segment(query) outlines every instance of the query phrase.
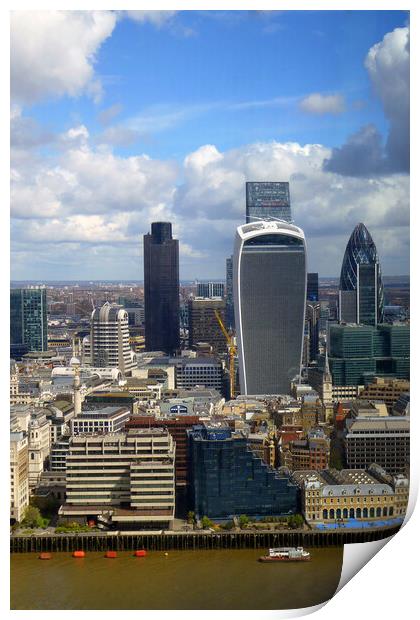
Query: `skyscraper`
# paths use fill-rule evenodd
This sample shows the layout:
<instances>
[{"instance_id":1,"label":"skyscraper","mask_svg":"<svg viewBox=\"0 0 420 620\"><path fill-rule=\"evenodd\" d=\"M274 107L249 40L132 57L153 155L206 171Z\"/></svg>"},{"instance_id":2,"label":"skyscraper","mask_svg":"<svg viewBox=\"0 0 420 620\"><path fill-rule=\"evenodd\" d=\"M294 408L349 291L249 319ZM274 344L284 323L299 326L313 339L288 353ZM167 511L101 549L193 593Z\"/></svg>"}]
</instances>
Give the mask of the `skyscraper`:
<instances>
[{"instance_id":1,"label":"skyscraper","mask_svg":"<svg viewBox=\"0 0 420 620\"><path fill-rule=\"evenodd\" d=\"M383 323L384 309L384 295L380 265L376 247L369 232L363 223L359 223L352 232L345 251L341 272L339 291L339 320L343 322L371 325Z\"/></svg>"},{"instance_id":2,"label":"skyscraper","mask_svg":"<svg viewBox=\"0 0 420 620\"><path fill-rule=\"evenodd\" d=\"M47 300L45 288L21 288L10 290L10 339L11 349L13 349L13 345L25 345L31 351L45 351L48 349L47 328Z\"/></svg>"},{"instance_id":3,"label":"skyscraper","mask_svg":"<svg viewBox=\"0 0 420 620\"><path fill-rule=\"evenodd\" d=\"M224 297L225 291L225 287L223 282L198 282L197 285L197 297L211 298L218 297Z\"/></svg>"},{"instance_id":4,"label":"skyscraper","mask_svg":"<svg viewBox=\"0 0 420 620\"><path fill-rule=\"evenodd\" d=\"M318 273L307 273L307 302L319 302L319 290Z\"/></svg>"},{"instance_id":5,"label":"skyscraper","mask_svg":"<svg viewBox=\"0 0 420 620\"><path fill-rule=\"evenodd\" d=\"M260 222L238 226L235 243L234 262L234 298L237 335L241 394L271 394L290 393L290 381L300 373L304 330L306 291L306 245L303 231L298 227L282 222Z\"/></svg>"},{"instance_id":6,"label":"skyscraper","mask_svg":"<svg viewBox=\"0 0 420 620\"><path fill-rule=\"evenodd\" d=\"M145 314L145 344L148 351L160 350L170 354L180 347L179 318L180 311L179 298L179 241L172 238L172 225L168 222L156 222L151 224L151 233L144 235L144 292Z\"/></svg>"},{"instance_id":7,"label":"skyscraper","mask_svg":"<svg viewBox=\"0 0 420 620\"><path fill-rule=\"evenodd\" d=\"M226 259L226 326L229 328L234 328L235 326L234 308L233 295L233 256L231 256Z\"/></svg>"},{"instance_id":8,"label":"skyscraper","mask_svg":"<svg viewBox=\"0 0 420 620\"><path fill-rule=\"evenodd\" d=\"M199 342L205 342L210 344L215 352L220 353L225 353L227 348L225 337L216 318L215 311L219 313L224 323L225 321L225 300L221 298L196 298L188 300L189 314L189 347L191 348Z\"/></svg>"},{"instance_id":9,"label":"skyscraper","mask_svg":"<svg viewBox=\"0 0 420 620\"><path fill-rule=\"evenodd\" d=\"M249 223L254 221L275 219L285 221L290 223L292 221L291 212L289 186L289 182L246 182L246 222Z\"/></svg>"},{"instance_id":10,"label":"skyscraper","mask_svg":"<svg viewBox=\"0 0 420 620\"><path fill-rule=\"evenodd\" d=\"M128 315L122 306L106 302L101 308L97 308L92 312L91 319L91 334L90 338L91 352L91 362L93 367L108 367L119 368L123 374L130 374L132 370L136 365L135 356L130 347L129 339Z\"/></svg>"}]
</instances>

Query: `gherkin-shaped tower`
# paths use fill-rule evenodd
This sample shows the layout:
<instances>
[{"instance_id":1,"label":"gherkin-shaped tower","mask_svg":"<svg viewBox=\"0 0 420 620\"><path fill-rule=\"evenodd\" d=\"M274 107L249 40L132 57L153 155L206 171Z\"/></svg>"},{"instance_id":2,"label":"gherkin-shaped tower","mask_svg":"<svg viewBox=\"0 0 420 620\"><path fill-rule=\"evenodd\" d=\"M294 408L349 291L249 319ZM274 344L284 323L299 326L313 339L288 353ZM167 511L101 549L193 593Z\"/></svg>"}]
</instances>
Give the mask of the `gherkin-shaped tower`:
<instances>
[{"instance_id":1,"label":"gherkin-shaped tower","mask_svg":"<svg viewBox=\"0 0 420 620\"><path fill-rule=\"evenodd\" d=\"M353 231L348 241L342 264L339 291L339 310L340 320L350 323L370 324L375 325L383 322L384 306L384 294L380 264L375 244L369 232L363 223L359 223Z\"/></svg>"}]
</instances>

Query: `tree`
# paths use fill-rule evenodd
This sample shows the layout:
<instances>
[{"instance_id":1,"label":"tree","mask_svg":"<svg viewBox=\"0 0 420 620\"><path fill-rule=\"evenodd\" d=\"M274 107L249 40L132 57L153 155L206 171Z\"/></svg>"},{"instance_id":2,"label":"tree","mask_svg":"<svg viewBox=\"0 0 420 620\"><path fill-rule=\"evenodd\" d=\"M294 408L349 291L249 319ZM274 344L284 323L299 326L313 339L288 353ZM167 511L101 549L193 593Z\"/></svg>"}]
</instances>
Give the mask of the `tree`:
<instances>
[{"instance_id":1,"label":"tree","mask_svg":"<svg viewBox=\"0 0 420 620\"><path fill-rule=\"evenodd\" d=\"M213 524L213 523L207 516L203 516L202 521L201 519L203 529L209 529Z\"/></svg>"},{"instance_id":2,"label":"tree","mask_svg":"<svg viewBox=\"0 0 420 620\"><path fill-rule=\"evenodd\" d=\"M29 505L25 508L24 517L22 523L23 526L32 528L37 527L44 527L44 520L41 515L39 508Z\"/></svg>"},{"instance_id":3,"label":"tree","mask_svg":"<svg viewBox=\"0 0 420 620\"><path fill-rule=\"evenodd\" d=\"M187 520L189 524L194 523L195 519L195 515L194 511L189 511L187 515Z\"/></svg>"},{"instance_id":4,"label":"tree","mask_svg":"<svg viewBox=\"0 0 420 620\"><path fill-rule=\"evenodd\" d=\"M247 515L243 514L239 516L239 525L241 529L244 529L249 523L249 518Z\"/></svg>"},{"instance_id":5,"label":"tree","mask_svg":"<svg viewBox=\"0 0 420 620\"><path fill-rule=\"evenodd\" d=\"M296 515L290 516L287 521L288 526L293 529L297 529L302 527L304 523L304 520L302 516L303 515L297 514Z\"/></svg>"}]
</instances>

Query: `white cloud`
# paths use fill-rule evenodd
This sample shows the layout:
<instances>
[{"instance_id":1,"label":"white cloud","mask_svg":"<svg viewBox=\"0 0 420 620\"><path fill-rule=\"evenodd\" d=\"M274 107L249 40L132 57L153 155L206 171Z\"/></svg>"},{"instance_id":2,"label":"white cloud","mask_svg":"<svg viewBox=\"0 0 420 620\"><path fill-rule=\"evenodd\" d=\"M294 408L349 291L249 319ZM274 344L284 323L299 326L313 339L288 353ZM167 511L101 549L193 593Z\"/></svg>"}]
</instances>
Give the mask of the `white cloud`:
<instances>
[{"instance_id":1,"label":"white cloud","mask_svg":"<svg viewBox=\"0 0 420 620\"><path fill-rule=\"evenodd\" d=\"M345 101L343 96L339 94L324 95L320 93L313 93L301 100L299 107L305 112L318 115L331 114L342 114L345 110Z\"/></svg>"},{"instance_id":2,"label":"white cloud","mask_svg":"<svg viewBox=\"0 0 420 620\"><path fill-rule=\"evenodd\" d=\"M143 23L148 22L158 27L162 26L172 20L172 18L176 15L177 11L151 10L124 10L119 13L137 22Z\"/></svg>"},{"instance_id":3,"label":"white cloud","mask_svg":"<svg viewBox=\"0 0 420 620\"><path fill-rule=\"evenodd\" d=\"M97 52L105 40L111 35L116 23L116 14L110 11L12 11L11 16L11 96L13 101L24 104L29 104L51 97L60 97L66 95L73 97L85 92L97 100L101 95L101 85L94 73L94 66Z\"/></svg>"}]
</instances>

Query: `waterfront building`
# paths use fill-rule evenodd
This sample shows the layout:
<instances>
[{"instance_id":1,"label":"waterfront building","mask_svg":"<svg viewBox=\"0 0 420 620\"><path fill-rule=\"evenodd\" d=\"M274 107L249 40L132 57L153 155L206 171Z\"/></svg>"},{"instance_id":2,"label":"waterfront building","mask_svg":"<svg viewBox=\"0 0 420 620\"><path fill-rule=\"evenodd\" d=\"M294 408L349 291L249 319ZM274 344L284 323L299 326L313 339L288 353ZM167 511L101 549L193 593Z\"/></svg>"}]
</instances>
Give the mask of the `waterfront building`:
<instances>
[{"instance_id":1,"label":"waterfront building","mask_svg":"<svg viewBox=\"0 0 420 620\"><path fill-rule=\"evenodd\" d=\"M10 343L11 347L24 348L28 351L47 351L48 347L47 297L45 288L19 288L10 290ZM20 356L24 354L21 349Z\"/></svg>"},{"instance_id":2,"label":"waterfront building","mask_svg":"<svg viewBox=\"0 0 420 620\"><path fill-rule=\"evenodd\" d=\"M10 435L10 517L13 521L20 522L23 518L25 509L29 504L29 489L28 466L28 438L27 433L21 430L11 430Z\"/></svg>"},{"instance_id":3,"label":"waterfront building","mask_svg":"<svg viewBox=\"0 0 420 620\"><path fill-rule=\"evenodd\" d=\"M398 400L403 393L409 392L410 386L409 380L378 377L374 377L372 382L364 388L360 393L360 398L366 400L373 402L385 402L390 412L393 406Z\"/></svg>"},{"instance_id":4,"label":"waterfront building","mask_svg":"<svg viewBox=\"0 0 420 620\"><path fill-rule=\"evenodd\" d=\"M317 428L308 431L306 439L294 439L286 444L284 442L284 436L282 441L281 458L281 465L287 467L290 471L305 470L321 470L329 468L330 448L330 439L327 437L322 429Z\"/></svg>"},{"instance_id":5,"label":"waterfront building","mask_svg":"<svg viewBox=\"0 0 420 620\"><path fill-rule=\"evenodd\" d=\"M221 298L197 298L188 300L189 314L189 347L192 349L194 345L204 342L209 343L216 353L225 353L227 349L227 345L225 337L216 318L215 311L218 312L224 324L225 322L225 309L226 307L225 300Z\"/></svg>"},{"instance_id":6,"label":"waterfront building","mask_svg":"<svg viewBox=\"0 0 420 620\"><path fill-rule=\"evenodd\" d=\"M172 225L168 222L154 222L151 226L151 233L144 235L144 296L145 328L145 345L147 351L163 351L172 355L180 346L180 313L179 290L179 241L172 238Z\"/></svg>"},{"instance_id":7,"label":"waterfront building","mask_svg":"<svg viewBox=\"0 0 420 620\"><path fill-rule=\"evenodd\" d=\"M225 295L225 286L223 282L197 282L196 296L200 298L223 298Z\"/></svg>"},{"instance_id":8,"label":"waterfront building","mask_svg":"<svg viewBox=\"0 0 420 620\"><path fill-rule=\"evenodd\" d=\"M137 429L122 433L80 435L71 437L66 463L66 502L59 508L59 515L68 519L81 521L94 520L106 527L115 525L120 529L139 527L149 529L170 529L173 523L175 503L174 469L175 455L175 446L170 434L165 429Z\"/></svg>"},{"instance_id":9,"label":"waterfront building","mask_svg":"<svg viewBox=\"0 0 420 620\"><path fill-rule=\"evenodd\" d=\"M409 467L410 433L408 417L374 415L369 417L365 416L352 417L348 415L346 421L346 428L344 434L344 440L345 456L348 468L353 469L366 469L373 463L378 464L391 474L405 473Z\"/></svg>"},{"instance_id":10,"label":"waterfront building","mask_svg":"<svg viewBox=\"0 0 420 620\"><path fill-rule=\"evenodd\" d=\"M347 244L342 265L339 290L339 320L348 323L353 323L369 325L376 325L384 322L384 293L380 265L376 247L369 232L363 223L359 223L353 231Z\"/></svg>"},{"instance_id":11,"label":"waterfront building","mask_svg":"<svg viewBox=\"0 0 420 620\"><path fill-rule=\"evenodd\" d=\"M301 487L302 513L306 521L311 525L317 525L352 521L352 526L357 527L359 522L368 521L372 522L404 517L408 501L409 481L404 475L391 476L375 463L369 469L339 470L332 469L321 471L310 470L294 472L292 480Z\"/></svg>"},{"instance_id":12,"label":"waterfront building","mask_svg":"<svg viewBox=\"0 0 420 620\"><path fill-rule=\"evenodd\" d=\"M226 259L226 327L229 329L235 329L234 303L233 282L233 255Z\"/></svg>"},{"instance_id":13,"label":"waterfront building","mask_svg":"<svg viewBox=\"0 0 420 620\"><path fill-rule=\"evenodd\" d=\"M307 274L307 292L306 299L308 303L319 302L319 282L318 273L311 272Z\"/></svg>"},{"instance_id":14,"label":"waterfront building","mask_svg":"<svg viewBox=\"0 0 420 620\"><path fill-rule=\"evenodd\" d=\"M292 222L291 213L289 182L246 182L246 223L249 223L261 220L281 220L288 223Z\"/></svg>"},{"instance_id":15,"label":"waterfront building","mask_svg":"<svg viewBox=\"0 0 420 620\"><path fill-rule=\"evenodd\" d=\"M28 474L29 488L31 489L38 485L41 473L44 469L50 453L51 439L51 421L47 417L45 409L37 408L32 408L28 428L28 457L29 461Z\"/></svg>"},{"instance_id":16,"label":"waterfront building","mask_svg":"<svg viewBox=\"0 0 420 620\"><path fill-rule=\"evenodd\" d=\"M101 308L97 308L92 312L91 321L91 333L90 337L91 357L92 366L117 368L124 374L130 374L132 369L136 367L136 360L135 355L130 347L129 340L128 315L122 306L106 302Z\"/></svg>"},{"instance_id":17,"label":"waterfront building","mask_svg":"<svg viewBox=\"0 0 420 620\"><path fill-rule=\"evenodd\" d=\"M205 515L211 518L231 518L235 515L246 514L251 516L290 515L298 512L298 488L288 477L281 475L265 463L248 448L246 435L239 431L234 432L228 427L213 427L199 426L189 431L189 440L190 488L191 492L190 507L199 519Z\"/></svg>"},{"instance_id":18,"label":"waterfront building","mask_svg":"<svg viewBox=\"0 0 420 620\"><path fill-rule=\"evenodd\" d=\"M128 407L114 406L105 406L105 407L89 410L85 410L71 420L71 431L72 435L78 435L84 433L107 433L118 432L124 429L125 424L130 416L130 410Z\"/></svg>"},{"instance_id":19,"label":"waterfront building","mask_svg":"<svg viewBox=\"0 0 420 620\"><path fill-rule=\"evenodd\" d=\"M273 221L248 224L238 227L235 242L234 271L235 322L237 331L240 384L241 394L290 394L291 381L300 374L301 367L304 327L306 291L306 245L303 231L295 226Z\"/></svg>"}]
</instances>

